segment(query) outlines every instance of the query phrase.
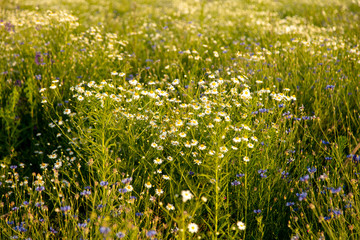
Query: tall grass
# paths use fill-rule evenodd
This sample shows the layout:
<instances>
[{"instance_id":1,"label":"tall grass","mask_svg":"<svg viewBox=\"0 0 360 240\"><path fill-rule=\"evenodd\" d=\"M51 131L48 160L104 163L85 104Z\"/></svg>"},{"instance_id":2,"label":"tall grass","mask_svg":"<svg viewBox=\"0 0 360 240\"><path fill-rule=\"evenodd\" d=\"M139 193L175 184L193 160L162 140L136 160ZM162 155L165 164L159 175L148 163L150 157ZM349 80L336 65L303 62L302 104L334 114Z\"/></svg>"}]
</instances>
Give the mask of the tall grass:
<instances>
[{"instance_id":1,"label":"tall grass","mask_svg":"<svg viewBox=\"0 0 360 240\"><path fill-rule=\"evenodd\" d=\"M360 226L358 222L359 134L360 119L358 94L359 90L359 3L354 1L333 2L329 3L300 1L289 4L285 2L249 1L244 2L228 1L108 1L100 2L91 1L15 2L1 3L0 114L0 177L0 215L1 237L5 239L112 239L116 238L143 239L358 239Z\"/></svg>"}]
</instances>

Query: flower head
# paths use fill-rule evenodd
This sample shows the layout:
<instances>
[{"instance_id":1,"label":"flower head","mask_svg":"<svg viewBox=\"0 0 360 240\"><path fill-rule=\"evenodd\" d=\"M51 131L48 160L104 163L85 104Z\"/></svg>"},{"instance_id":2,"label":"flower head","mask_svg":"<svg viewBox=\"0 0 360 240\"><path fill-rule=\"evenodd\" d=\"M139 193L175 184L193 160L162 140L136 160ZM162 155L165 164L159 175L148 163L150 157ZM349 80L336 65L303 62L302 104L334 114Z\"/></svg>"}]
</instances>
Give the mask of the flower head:
<instances>
[{"instance_id":1,"label":"flower head","mask_svg":"<svg viewBox=\"0 0 360 240\"><path fill-rule=\"evenodd\" d=\"M243 222L239 221L238 220L237 225L240 231L241 230L245 230L246 228L245 224Z\"/></svg>"},{"instance_id":2,"label":"flower head","mask_svg":"<svg viewBox=\"0 0 360 240\"><path fill-rule=\"evenodd\" d=\"M188 190L184 191L182 191L181 194L183 198L183 200L182 198L183 202L185 202L192 199L193 197L192 193Z\"/></svg>"},{"instance_id":3,"label":"flower head","mask_svg":"<svg viewBox=\"0 0 360 240\"><path fill-rule=\"evenodd\" d=\"M194 223L190 223L188 226L188 228L189 232L194 233L198 232L198 225Z\"/></svg>"}]
</instances>

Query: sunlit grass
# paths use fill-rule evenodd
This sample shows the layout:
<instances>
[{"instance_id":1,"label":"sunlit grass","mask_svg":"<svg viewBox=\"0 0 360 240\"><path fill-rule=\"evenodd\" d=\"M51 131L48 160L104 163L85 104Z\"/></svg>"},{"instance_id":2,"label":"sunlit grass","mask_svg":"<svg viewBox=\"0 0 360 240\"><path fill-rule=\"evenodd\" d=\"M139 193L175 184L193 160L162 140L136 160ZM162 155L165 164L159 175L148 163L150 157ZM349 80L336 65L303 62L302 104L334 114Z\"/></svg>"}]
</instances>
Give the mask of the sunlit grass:
<instances>
[{"instance_id":1,"label":"sunlit grass","mask_svg":"<svg viewBox=\"0 0 360 240\"><path fill-rule=\"evenodd\" d=\"M359 239L359 150L360 103L358 99L360 79L359 36L359 3L355 1L295 1L150 1L13 1L1 2L0 29L0 133L0 215L1 237L5 239L118 239Z\"/></svg>"}]
</instances>

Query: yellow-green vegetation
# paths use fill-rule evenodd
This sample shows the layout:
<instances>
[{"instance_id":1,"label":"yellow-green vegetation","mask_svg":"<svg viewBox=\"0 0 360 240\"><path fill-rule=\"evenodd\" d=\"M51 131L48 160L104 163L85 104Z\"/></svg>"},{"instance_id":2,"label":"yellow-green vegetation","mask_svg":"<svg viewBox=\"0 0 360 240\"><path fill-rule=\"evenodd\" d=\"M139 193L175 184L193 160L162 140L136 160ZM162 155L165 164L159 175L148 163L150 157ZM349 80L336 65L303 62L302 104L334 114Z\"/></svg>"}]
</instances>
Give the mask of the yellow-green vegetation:
<instances>
[{"instance_id":1,"label":"yellow-green vegetation","mask_svg":"<svg viewBox=\"0 0 360 240\"><path fill-rule=\"evenodd\" d=\"M294 239L360 239L360 208L358 183L360 175L360 47L360 1L344 1L196 0L136 0L45 0L9 0L0 3L0 239Z\"/></svg>"}]
</instances>

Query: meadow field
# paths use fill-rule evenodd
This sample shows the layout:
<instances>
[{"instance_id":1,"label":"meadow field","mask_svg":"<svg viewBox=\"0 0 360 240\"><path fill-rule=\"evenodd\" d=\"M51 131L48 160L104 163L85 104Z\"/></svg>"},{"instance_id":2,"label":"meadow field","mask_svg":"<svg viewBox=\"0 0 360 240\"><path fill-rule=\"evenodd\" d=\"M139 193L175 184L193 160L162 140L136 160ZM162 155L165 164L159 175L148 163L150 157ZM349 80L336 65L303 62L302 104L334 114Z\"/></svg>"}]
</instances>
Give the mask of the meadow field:
<instances>
[{"instance_id":1,"label":"meadow field","mask_svg":"<svg viewBox=\"0 0 360 240\"><path fill-rule=\"evenodd\" d=\"M90 239L271 239L360 240L360 0L276 0L4 0L0 1L0 239Z\"/></svg>"}]
</instances>

